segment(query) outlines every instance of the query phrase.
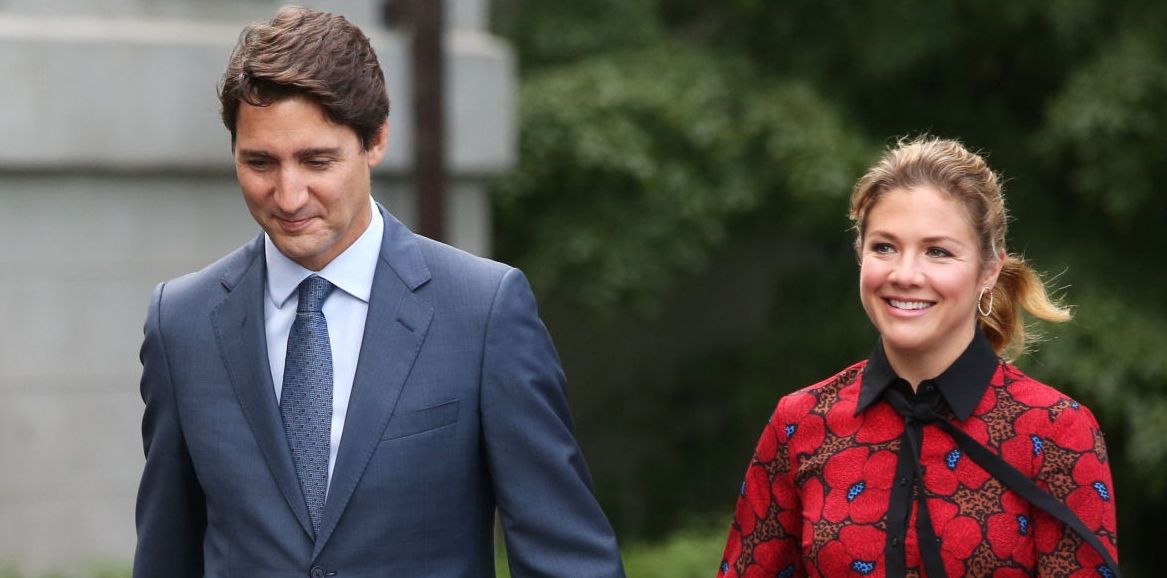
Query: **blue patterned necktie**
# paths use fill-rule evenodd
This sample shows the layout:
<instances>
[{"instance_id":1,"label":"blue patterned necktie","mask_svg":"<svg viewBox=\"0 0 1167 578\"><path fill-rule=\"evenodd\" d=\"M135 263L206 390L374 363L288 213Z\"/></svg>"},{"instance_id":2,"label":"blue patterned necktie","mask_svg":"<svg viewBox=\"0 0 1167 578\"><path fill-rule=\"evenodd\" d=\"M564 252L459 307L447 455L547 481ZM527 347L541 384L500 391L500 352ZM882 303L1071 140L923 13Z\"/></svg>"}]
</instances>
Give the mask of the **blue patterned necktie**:
<instances>
[{"instance_id":1,"label":"blue patterned necktie","mask_svg":"<svg viewBox=\"0 0 1167 578\"><path fill-rule=\"evenodd\" d=\"M281 417L291 446L295 467L306 501L314 532L318 536L326 498L332 412L333 369L327 323L321 308L334 286L323 278L313 275L303 281L298 288L299 301L296 316L289 335L280 404Z\"/></svg>"}]
</instances>

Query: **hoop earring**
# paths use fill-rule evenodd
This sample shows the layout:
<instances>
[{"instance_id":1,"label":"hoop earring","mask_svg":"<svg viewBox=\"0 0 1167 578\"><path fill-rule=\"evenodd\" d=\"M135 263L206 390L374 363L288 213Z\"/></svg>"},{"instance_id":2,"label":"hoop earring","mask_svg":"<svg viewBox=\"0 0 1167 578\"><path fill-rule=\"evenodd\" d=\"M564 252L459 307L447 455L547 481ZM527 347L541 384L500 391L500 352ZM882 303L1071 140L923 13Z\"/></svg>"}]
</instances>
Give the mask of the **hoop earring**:
<instances>
[{"instance_id":1,"label":"hoop earring","mask_svg":"<svg viewBox=\"0 0 1167 578\"><path fill-rule=\"evenodd\" d=\"M977 308L978 311L982 316L987 317L991 315L993 309L994 295L990 288L986 287L983 287L978 297ZM989 293L990 298L987 311L982 307L981 303L986 292Z\"/></svg>"}]
</instances>

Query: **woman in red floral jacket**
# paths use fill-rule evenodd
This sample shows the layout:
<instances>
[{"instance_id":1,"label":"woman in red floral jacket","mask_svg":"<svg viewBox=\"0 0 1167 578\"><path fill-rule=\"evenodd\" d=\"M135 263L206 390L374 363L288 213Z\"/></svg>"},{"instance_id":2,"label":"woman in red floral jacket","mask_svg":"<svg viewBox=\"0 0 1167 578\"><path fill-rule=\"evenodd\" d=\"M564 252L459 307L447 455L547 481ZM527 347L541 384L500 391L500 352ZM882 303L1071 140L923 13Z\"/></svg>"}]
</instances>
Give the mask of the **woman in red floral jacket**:
<instances>
[{"instance_id":1,"label":"woman in red floral jacket","mask_svg":"<svg viewBox=\"0 0 1167 578\"><path fill-rule=\"evenodd\" d=\"M1066 321L1070 313L1049 299L1042 282L1023 260L1005 251L1007 217L998 178L981 158L954 141L923 137L894 146L858 181L850 203L860 264L860 298L881 339L870 357L830 378L783 397L765 428L745 476L718 578L960 576L1117 576L1114 495L1104 441L1095 418L1086 407L1001 360L1024 351L1026 336L1020 309L1042 320Z\"/></svg>"}]
</instances>

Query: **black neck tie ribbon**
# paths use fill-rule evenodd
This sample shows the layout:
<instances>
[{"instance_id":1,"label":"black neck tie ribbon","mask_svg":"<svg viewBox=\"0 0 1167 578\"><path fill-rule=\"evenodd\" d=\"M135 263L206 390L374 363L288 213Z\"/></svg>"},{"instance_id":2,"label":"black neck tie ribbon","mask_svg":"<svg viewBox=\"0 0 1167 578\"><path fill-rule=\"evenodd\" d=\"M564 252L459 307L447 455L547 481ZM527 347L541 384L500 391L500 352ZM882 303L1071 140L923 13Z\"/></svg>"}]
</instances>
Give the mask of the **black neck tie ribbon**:
<instances>
[{"instance_id":1,"label":"black neck tie ribbon","mask_svg":"<svg viewBox=\"0 0 1167 578\"><path fill-rule=\"evenodd\" d=\"M928 578L947 578L940 551L940 540L937 536L929 515L923 483L923 470L919 460L924 425L935 424L953 438L961 451L1005 486L1039 509L1065 524L1098 552L1114 578L1120 577L1117 563L1098 538L1069 507L1047 492L1038 487L1031 479L953 424L938 411L940 396L911 400L901 391L890 387L883 396L895 411L905 418L905 430L901 439L895 483L892 490L891 503L909 503L913 491L917 501L917 532L923 566ZM888 578L906 575L906 554L903 542L910 513L910 506L902 517L889 515L887 531L890 537L885 547Z\"/></svg>"}]
</instances>

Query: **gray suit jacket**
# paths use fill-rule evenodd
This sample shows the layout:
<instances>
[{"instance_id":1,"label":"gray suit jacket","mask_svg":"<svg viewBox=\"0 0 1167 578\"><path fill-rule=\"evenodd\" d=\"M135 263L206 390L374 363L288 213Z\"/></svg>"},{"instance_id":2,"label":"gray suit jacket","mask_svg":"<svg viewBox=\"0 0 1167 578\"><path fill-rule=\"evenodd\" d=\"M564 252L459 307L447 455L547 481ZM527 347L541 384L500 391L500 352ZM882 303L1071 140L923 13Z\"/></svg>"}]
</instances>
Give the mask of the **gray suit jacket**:
<instances>
[{"instance_id":1,"label":"gray suit jacket","mask_svg":"<svg viewBox=\"0 0 1167 578\"><path fill-rule=\"evenodd\" d=\"M137 504L138 541L134 569L135 578L336 576L340 578L493 576L493 523L496 506L501 515L514 577L623 577L615 538L591 491L589 474L573 435L561 366L524 277L519 271L413 234L381 207L386 224L350 403L319 537L314 537L276 402L267 358L263 303L265 276L263 235L203 270L157 286L148 313L142 350L143 435L146 458Z\"/></svg>"}]
</instances>

